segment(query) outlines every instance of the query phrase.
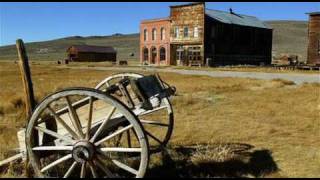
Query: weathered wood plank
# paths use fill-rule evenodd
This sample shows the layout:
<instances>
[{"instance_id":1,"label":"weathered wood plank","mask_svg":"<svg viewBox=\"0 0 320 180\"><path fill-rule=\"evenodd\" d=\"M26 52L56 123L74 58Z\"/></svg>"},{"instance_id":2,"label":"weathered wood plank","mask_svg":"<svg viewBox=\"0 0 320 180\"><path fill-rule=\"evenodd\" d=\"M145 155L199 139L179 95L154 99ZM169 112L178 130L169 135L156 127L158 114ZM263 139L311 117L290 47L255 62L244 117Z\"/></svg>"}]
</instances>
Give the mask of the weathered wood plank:
<instances>
[{"instance_id":1,"label":"weathered wood plank","mask_svg":"<svg viewBox=\"0 0 320 180\"><path fill-rule=\"evenodd\" d=\"M30 118L32 114L32 112L36 105L36 102L34 96L33 86L32 82L30 69L29 65L28 58L23 41L20 39L19 38L16 42L17 52L18 50L19 64L20 70L23 84L25 95L26 115L26 119Z\"/></svg>"}]
</instances>

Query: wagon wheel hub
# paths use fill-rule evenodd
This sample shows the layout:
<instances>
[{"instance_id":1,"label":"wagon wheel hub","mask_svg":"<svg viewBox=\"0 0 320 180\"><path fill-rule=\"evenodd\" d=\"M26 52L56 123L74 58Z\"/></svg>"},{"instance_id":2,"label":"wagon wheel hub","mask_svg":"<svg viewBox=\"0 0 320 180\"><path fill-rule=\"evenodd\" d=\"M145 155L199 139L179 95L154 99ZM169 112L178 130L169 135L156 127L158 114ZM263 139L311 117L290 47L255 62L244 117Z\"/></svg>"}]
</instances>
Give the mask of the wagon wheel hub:
<instances>
[{"instance_id":1,"label":"wagon wheel hub","mask_svg":"<svg viewBox=\"0 0 320 180\"><path fill-rule=\"evenodd\" d=\"M72 151L72 155L75 160L76 161L80 163L85 163L83 162L91 161L93 158L95 154L95 147L92 143L85 141L81 141L77 143L74 146Z\"/></svg>"}]
</instances>

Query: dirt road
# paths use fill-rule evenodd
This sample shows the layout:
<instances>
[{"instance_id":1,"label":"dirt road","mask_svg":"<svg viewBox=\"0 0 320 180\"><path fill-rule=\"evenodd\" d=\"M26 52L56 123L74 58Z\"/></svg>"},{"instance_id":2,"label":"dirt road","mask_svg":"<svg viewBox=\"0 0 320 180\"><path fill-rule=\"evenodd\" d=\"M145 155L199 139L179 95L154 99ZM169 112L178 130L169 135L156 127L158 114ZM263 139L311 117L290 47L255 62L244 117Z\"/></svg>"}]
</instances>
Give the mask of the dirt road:
<instances>
[{"instance_id":1,"label":"dirt road","mask_svg":"<svg viewBox=\"0 0 320 180\"><path fill-rule=\"evenodd\" d=\"M267 80L278 79L282 79L292 81L296 83L298 85L306 82L307 83L313 83L315 82L320 83L320 73L318 74L314 74L292 73L274 73L252 72L245 72L223 71L216 71L194 70L187 70L179 69L165 68L143 67L83 67L61 66L57 66L60 68L80 69L97 70L106 71L110 70L115 71L126 71L128 72L133 71L144 72L142 71L153 72L168 72L181 74L192 75L203 75L213 77L230 77L247 78L262 79Z\"/></svg>"}]
</instances>

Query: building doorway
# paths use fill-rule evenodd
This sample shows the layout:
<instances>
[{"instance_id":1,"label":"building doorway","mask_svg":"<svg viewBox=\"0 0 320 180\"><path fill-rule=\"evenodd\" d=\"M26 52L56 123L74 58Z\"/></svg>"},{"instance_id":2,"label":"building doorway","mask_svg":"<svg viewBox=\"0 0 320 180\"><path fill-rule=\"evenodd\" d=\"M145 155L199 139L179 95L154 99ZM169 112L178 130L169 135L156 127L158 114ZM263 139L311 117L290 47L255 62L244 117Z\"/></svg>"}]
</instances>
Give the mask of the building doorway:
<instances>
[{"instance_id":1,"label":"building doorway","mask_svg":"<svg viewBox=\"0 0 320 180\"><path fill-rule=\"evenodd\" d=\"M163 47L161 47L160 50L159 55L160 53L160 60L161 62L166 61L166 49Z\"/></svg>"},{"instance_id":2,"label":"building doorway","mask_svg":"<svg viewBox=\"0 0 320 180\"><path fill-rule=\"evenodd\" d=\"M178 46L176 52L176 59L177 65L183 65L185 62L185 58L184 53L185 55L185 51L183 47L184 46Z\"/></svg>"},{"instance_id":3,"label":"building doorway","mask_svg":"<svg viewBox=\"0 0 320 180\"><path fill-rule=\"evenodd\" d=\"M152 47L151 50L151 64L155 64L156 62L157 55L157 51L156 47Z\"/></svg>"},{"instance_id":4,"label":"building doorway","mask_svg":"<svg viewBox=\"0 0 320 180\"><path fill-rule=\"evenodd\" d=\"M144 48L143 51L143 60L144 62L148 62L149 58L149 53L148 48Z\"/></svg>"},{"instance_id":5,"label":"building doorway","mask_svg":"<svg viewBox=\"0 0 320 180\"><path fill-rule=\"evenodd\" d=\"M197 46L192 46L188 48L187 57L188 55L188 65L194 65L198 64L200 65L202 61L201 52L201 47Z\"/></svg>"}]
</instances>

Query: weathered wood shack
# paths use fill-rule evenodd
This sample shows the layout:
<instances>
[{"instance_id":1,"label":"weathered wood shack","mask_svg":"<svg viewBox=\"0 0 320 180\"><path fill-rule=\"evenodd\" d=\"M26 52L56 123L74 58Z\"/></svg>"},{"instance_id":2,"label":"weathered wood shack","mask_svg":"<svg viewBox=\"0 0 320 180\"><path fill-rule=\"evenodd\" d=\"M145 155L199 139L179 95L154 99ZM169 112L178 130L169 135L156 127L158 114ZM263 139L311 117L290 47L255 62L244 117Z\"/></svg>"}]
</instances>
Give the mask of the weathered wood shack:
<instances>
[{"instance_id":1,"label":"weathered wood shack","mask_svg":"<svg viewBox=\"0 0 320 180\"><path fill-rule=\"evenodd\" d=\"M99 46L81 45L73 45L68 48L67 51L68 60L78 62L95 62L108 61L115 62L116 60L117 54L116 50L112 47L104 46Z\"/></svg>"},{"instance_id":2,"label":"weathered wood shack","mask_svg":"<svg viewBox=\"0 0 320 180\"><path fill-rule=\"evenodd\" d=\"M205 52L206 58L210 58L212 60L208 65L236 65L240 64L261 65L266 65L271 64L272 58L272 28L268 27L269 26L255 17L236 13L231 9L227 12L207 9L205 15L206 20L205 37Z\"/></svg>"}]
</instances>

